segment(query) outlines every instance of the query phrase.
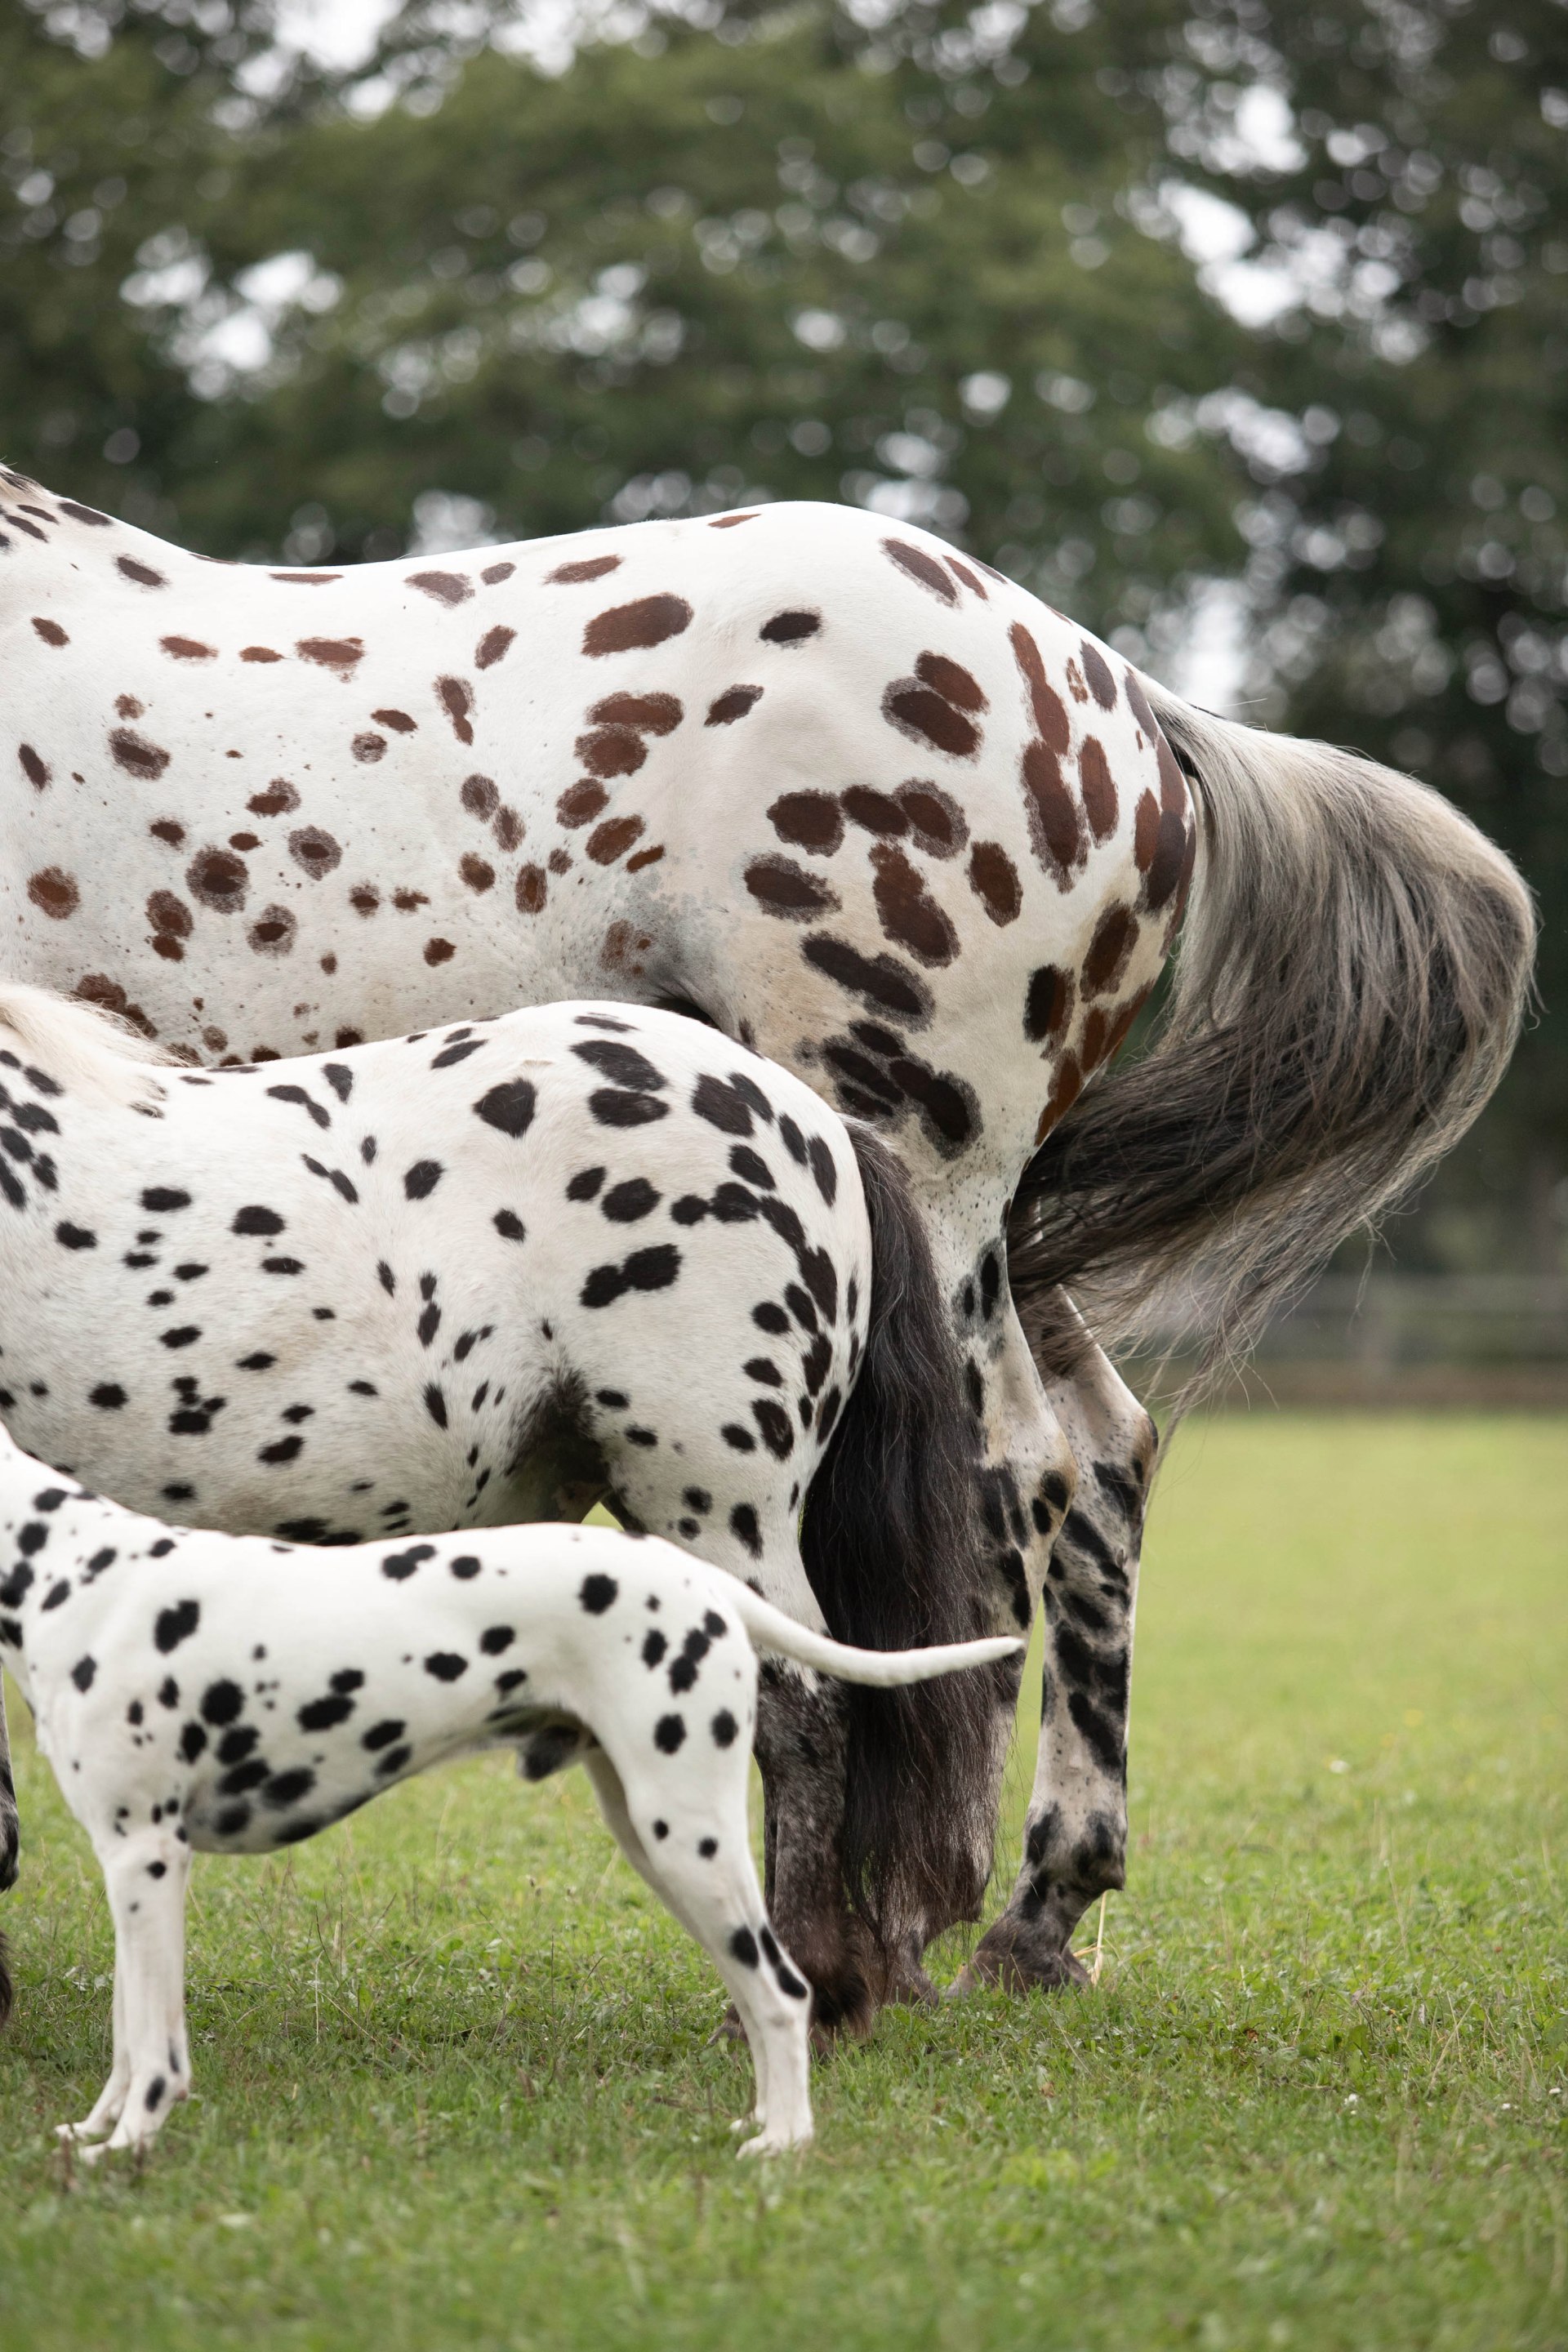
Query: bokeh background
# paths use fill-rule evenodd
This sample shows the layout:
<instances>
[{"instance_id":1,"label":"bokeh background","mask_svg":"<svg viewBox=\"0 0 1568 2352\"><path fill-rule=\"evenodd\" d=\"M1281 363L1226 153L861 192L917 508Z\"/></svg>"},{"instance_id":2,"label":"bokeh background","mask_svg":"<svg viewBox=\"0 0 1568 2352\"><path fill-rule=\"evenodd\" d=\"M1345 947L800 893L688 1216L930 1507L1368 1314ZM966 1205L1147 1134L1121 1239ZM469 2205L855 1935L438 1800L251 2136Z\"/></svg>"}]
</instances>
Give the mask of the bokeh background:
<instances>
[{"instance_id":1,"label":"bokeh background","mask_svg":"<svg viewBox=\"0 0 1568 2352\"><path fill-rule=\"evenodd\" d=\"M0 0L0 448L49 484L211 555L346 562L782 498L844 500L924 525L994 562L1211 707L1360 747L1436 782L1514 855L1541 898L1541 1013L1496 1104L1370 1265L1352 1256L1267 1353L1286 1389L1439 1395L1458 1362L1498 1402L1568 1396L1568 12L1546 0L985 0L985 5L610 5L421 0L394 15L376 0Z\"/></svg>"}]
</instances>

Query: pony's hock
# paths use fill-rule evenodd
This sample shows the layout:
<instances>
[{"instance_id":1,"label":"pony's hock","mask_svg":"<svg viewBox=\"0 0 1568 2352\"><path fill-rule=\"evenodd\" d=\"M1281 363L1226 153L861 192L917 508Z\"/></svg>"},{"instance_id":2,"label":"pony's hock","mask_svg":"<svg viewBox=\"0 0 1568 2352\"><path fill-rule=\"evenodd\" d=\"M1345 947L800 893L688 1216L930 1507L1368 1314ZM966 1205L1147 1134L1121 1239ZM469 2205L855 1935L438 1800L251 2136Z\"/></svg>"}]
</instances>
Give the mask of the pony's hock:
<instances>
[{"instance_id":1,"label":"pony's hock","mask_svg":"<svg viewBox=\"0 0 1568 2352\"><path fill-rule=\"evenodd\" d=\"M138 1041L98 1012L22 987L0 987L0 1403L18 1441L133 1507L197 1523L321 1545L580 1515L603 1496L630 1526L679 1541L807 1623L888 1650L983 1631L985 1570L969 1513L973 1437L923 1232L900 1167L863 1125L847 1126L802 1083L700 1024L647 1007L567 1003L314 1058L209 1073L137 1061ZM765 1685L760 1750L773 1814L791 1827L776 1849L770 1899L788 1941L802 1948L823 2019L864 2021L870 1988L844 1892L871 1913L970 1864L995 1694L973 1678L854 1704L785 1667ZM910 1786L931 1801L913 1823L900 1815Z\"/></svg>"},{"instance_id":2,"label":"pony's hock","mask_svg":"<svg viewBox=\"0 0 1568 2352\"><path fill-rule=\"evenodd\" d=\"M705 1948L732 1996L754 2058L757 2129L741 2154L768 2155L808 2141L807 1984L775 1936L751 1860L746 1798L757 1679L752 1643L801 1667L890 1687L999 1659L1020 1646L1006 1640L891 1654L848 1649L793 1622L731 1578L662 1541L584 1528L491 1528L414 1545L384 1542L345 1549L325 1576L318 1555L285 1544L165 1528L59 1479L0 1433L0 1537L9 1569L0 1587L0 1646L35 1710L40 1744L102 1867L116 1938L112 2073L89 2117L61 2132L115 2148L144 2147L191 2088L184 1997L184 1905L193 1849L255 1854L303 1841L405 1777L485 1744L512 1745L531 1781L582 1759L625 1855Z\"/></svg>"},{"instance_id":3,"label":"pony's hock","mask_svg":"<svg viewBox=\"0 0 1568 2352\"><path fill-rule=\"evenodd\" d=\"M1051 1824L1039 1863L1026 1860L998 1944L1016 1981L1053 1982L1093 1855L1122 1841L1126 1688L1151 1424L1097 1344L1189 1290L1222 1344L1243 1340L1261 1311L1458 1135L1507 1063L1531 961L1531 912L1509 864L1441 800L1384 768L1199 714L1027 593L928 534L845 508L787 505L336 572L214 566L12 476L0 506L0 664L12 753L0 758L5 913L16 974L107 1003L193 1061L283 1054L577 995L674 1000L796 1072L882 1136L910 1174L980 1444L973 1470L994 1622L1023 1627L1058 1562L1031 1826ZM965 1821L979 1826L960 1868L914 1873L879 1920L886 1952L901 1955L973 1906L1013 1711L998 1690ZM1171 1015L1154 1050L1125 1076L1098 1080L1170 950L1190 878L1194 886Z\"/></svg>"}]
</instances>

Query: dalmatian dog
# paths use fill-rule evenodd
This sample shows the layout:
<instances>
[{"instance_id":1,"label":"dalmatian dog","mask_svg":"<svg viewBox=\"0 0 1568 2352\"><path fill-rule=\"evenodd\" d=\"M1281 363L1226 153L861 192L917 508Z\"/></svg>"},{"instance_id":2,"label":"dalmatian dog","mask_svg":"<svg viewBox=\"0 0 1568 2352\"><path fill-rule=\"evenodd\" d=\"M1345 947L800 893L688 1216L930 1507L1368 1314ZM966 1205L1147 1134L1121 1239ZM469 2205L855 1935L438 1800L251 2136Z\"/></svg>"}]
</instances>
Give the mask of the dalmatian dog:
<instances>
[{"instance_id":1,"label":"dalmatian dog","mask_svg":"<svg viewBox=\"0 0 1568 2352\"><path fill-rule=\"evenodd\" d=\"M1072 1979L1072 1925L1124 1873L1126 1718L1138 1560L1155 1436L1101 1345L1136 1335L1173 1288L1207 1338L1235 1353L1269 1306L1462 1133L1507 1064L1529 974L1533 919L1513 869L1441 800L1389 770L1200 713L1027 593L928 534L847 508L787 504L340 571L215 565L14 475L0 476L0 882L11 974L113 1009L194 1066L321 1051L566 997L674 1003L786 1067L883 1138L909 1173L982 1446L972 1471L996 1625L1023 1630L1045 1598L1039 1760L1013 1897L977 1950L970 1979L1046 1988ZM843 1967L845 2021L863 2023L879 1998L919 1990L922 1943L974 1908L1013 1711L998 1689L963 1866L910 1874L855 1989ZM1171 947L1192 884L1180 954L1153 1050L1105 1075ZM771 1864L812 1847L810 1825L777 1818Z\"/></svg>"},{"instance_id":2,"label":"dalmatian dog","mask_svg":"<svg viewBox=\"0 0 1568 2352\"><path fill-rule=\"evenodd\" d=\"M999 1660L1023 1646L1006 1638L897 1654L848 1649L795 1622L730 1577L666 1542L586 1528L500 1528L407 1547L385 1540L349 1549L326 1578L314 1553L299 1546L171 1528L68 1486L0 1433L0 1644L35 1712L40 1745L101 1866L116 1936L112 2072L89 2116L60 2133L111 2148L143 2148L192 2086L184 2000L185 1899L193 1851L265 1853L309 1838L405 1778L485 1745L512 1746L530 1781L581 1759L625 1855L710 1956L733 1999L754 2059L756 2130L739 2153L769 2156L810 2141L806 1984L774 1935L750 1853L746 1783L757 1693L756 1647L812 1670L887 1688Z\"/></svg>"},{"instance_id":3,"label":"dalmatian dog","mask_svg":"<svg viewBox=\"0 0 1568 2352\"><path fill-rule=\"evenodd\" d=\"M972 1631L984 1620L984 1568L968 1510L976 1431L963 1411L940 1297L900 1168L868 1129L847 1126L800 1081L681 1014L614 1003L563 1004L310 1058L207 1072L138 1060L139 1040L98 1010L18 985L0 988L0 1404L18 1442L137 1509L316 1546L582 1515L603 1496L629 1526L681 1543L816 1631L852 1632L888 1650ZM770 1670L761 1757L776 1800L813 1830L812 1879L784 1868L773 1909L829 2014L841 1989L813 1932L826 1869L880 1905L915 1860L949 1867L988 1732L988 1696L973 1678L847 1711L853 1805L796 1736L817 1682ZM924 1824L892 1823L912 1769L928 1799Z\"/></svg>"}]
</instances>

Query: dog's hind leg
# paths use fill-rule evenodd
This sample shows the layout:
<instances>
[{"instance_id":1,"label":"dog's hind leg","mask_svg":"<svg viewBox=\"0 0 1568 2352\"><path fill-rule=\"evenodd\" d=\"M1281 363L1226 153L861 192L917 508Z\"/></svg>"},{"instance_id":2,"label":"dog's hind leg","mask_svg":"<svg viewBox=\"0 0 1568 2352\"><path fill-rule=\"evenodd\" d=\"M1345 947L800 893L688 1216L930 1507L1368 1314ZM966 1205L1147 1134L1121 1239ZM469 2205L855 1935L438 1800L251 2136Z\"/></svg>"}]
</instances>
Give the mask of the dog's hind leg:
<instances>
[{"instance_id":1,"label":"dog's hind leg","mask_svg":"<svg viewBox=\"0 0 1568 2352\"><path fill-rule=\"evenodd\" d=\"M768 2155L805 2145L811 2138L807 2027L810 1990L773 1935L751 1853L746 1801L748 1763L740 1745L708 1756L700 1771L662 1759L657 1795L645 1772L632 1800L613 1762L601 1751L586 1759L605 1818L634 1866L710 1955L732 1998L752 2055L756 2084L755 2133L738 2151L742 2156Z\"/></svg>"},{"instance_id":2,"label":"dog's hind leg","mask_svg":"<svg viewBox=\"0 0 1568 2352\"><path fill-rule=\"evenodd\" d=\"M189 2065L184 2001L184 1913L191 1854L171 1823L138 1832L100 1854L115 1930L114 2061L110 2081L89 2116L80 2126L61 2127L73 2137L94 2138L113 2126L110 2138L87 2153L89 2160L109 2149L143 2147L156 2135L171 2105L189 2096Z\"/></svg>"}]
</instances>

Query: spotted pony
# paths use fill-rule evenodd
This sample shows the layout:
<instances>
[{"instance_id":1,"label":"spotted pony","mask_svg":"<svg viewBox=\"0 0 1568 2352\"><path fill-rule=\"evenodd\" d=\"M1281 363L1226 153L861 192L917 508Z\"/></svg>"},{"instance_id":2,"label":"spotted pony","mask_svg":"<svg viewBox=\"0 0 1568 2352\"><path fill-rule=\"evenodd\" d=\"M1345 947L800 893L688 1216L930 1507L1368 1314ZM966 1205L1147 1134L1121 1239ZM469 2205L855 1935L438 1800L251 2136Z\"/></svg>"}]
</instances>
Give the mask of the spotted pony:
<instances>
[{"instance_id":1,"label":"spotted pony","mask_svg":"<svg viewBox=\"0 0 1568 2352\"><path fill-rule=\"evenodd\" d=\"M786 1067L881 1135L910 1173L984 1449L973 1473L997 1625L1024 1628L1045 1594L1044 1715L1022 1864L1009 1904L976 1951L971 1979L1051 1986L1072 1975L1071 1926L1124 1873L1126 1715L1137 1570L1154 1430L1103 1352L1174 1291L1215 1347L1234 1349L1339 1238L1396 1195L1463 1131L1507 1065L1531 961L1531 907L1509 864L1440 799L1384 768L1202 714L995 572L926 534L847 508L787 504L344 570L216 566L16 476L0 477L0 676L5 684L1 883L15 974L112 1008L193 1066L321 1050L568 996L677 1003ZM972 1911L1012 1716L997 1695L973 1864L889 1910L847 2014L861 2023L882 1995L925 1989L919 1954L931 1934ZM1183 943L1154 1045L1124 1073L1105 1074L1171 950L1185 906ZM774 1867L806 1840L782 1816L769 1829Z\"/></svg>"},{"instance_id":2,"label":"spotted pony","mask_svg":"<svg viewBox=\"0 0 1568 2352\"><path fill-rule=\"evenodd\" d=\"M966 1635L985 1618L984 1570L970 1505L975 1445L935 1281L901 1169L868 1129L847 1126L800 1081L681 1014L605 1003L557 1005L310 1058L205 1072L138 1061L135 1036L90 1006L0 985L0 1407L16 1441L137 1509L322 1547L582 1514L605 1498L628 1526L680 1542L805 1624L895 1649ZM774 1913L817 1989L819 2022L833 2022L842 1989L813 1938L817 1912L882 1911L916 1870L944 1878L976 1847L975 1790L994 1696L973 1677L829 1713L822 1747L805 1734L820 1707L815 1678L776 1669L765 1687L760 1755L775 1807L811 1830L809 1889L785 1868ZM914 1821L900 1818L911 1785L925 1799Z\"/></svg>"},{"instance_id":3,"label":"spotted pony","mask_svg":"<svg viewBox=\"0 0 1568 2352\"><path fill-rule=\"evenodd\" d=\"M795 1622L731 1579L664 1542L584 1528L487 1529L483 1537L354 1547L323 1577L319 1559L295 1546L169 1528L56 1480L0 1431L0 1543L12 1564L0 1586L0 1643L35 1711L40 1745L103 1870L116 1939L111 2074L89 2116L60 2137L142 2149L192 2088L184 2000L184 1915L193 1850L259 1854L303 1841L400 1780L479 1746L510 1745L531 1782L582 1759L625 1855L703 1947L731 1993L754 2058L756 2130L740 2154L771 2155L810 2140L805 1982L773 1930L751 1857L746 1787L758 1682L752 1643L801 1667L889 1687L996 1661L1023 1646L1014 1639L891 1654L846 1648Z\"/></svg>"}]
</instances>

